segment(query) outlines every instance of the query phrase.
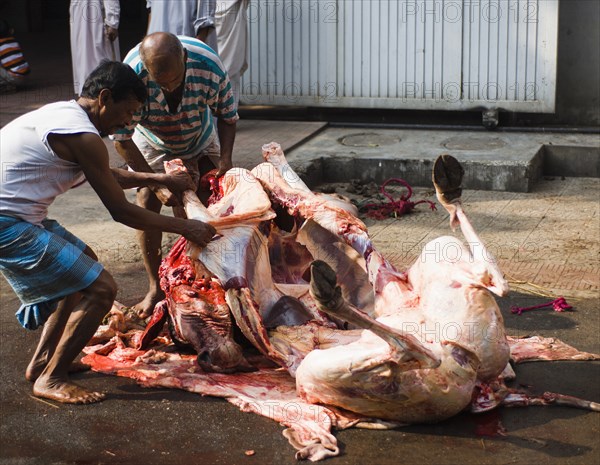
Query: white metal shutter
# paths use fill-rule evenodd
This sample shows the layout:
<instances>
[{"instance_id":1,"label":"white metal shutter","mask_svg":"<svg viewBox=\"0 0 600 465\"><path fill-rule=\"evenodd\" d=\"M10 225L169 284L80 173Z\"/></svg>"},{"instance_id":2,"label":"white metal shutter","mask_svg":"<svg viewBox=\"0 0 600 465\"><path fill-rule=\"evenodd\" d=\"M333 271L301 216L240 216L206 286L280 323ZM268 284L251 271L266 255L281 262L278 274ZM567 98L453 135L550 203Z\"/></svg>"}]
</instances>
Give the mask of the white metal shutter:
<instances>
[{"instance_id":1,"label":"white metal shutter","mask_svg":"<svg viewBox=\"0 0 600 465\"><path fill-rule=\"evenodd\" d=\"M445 110L487 108L550 113L554 110L558 13L558 0L259 0L251 2L249 9L249 68L242 80L243 102L247 104Z\"/></svg>"}]
</instances>

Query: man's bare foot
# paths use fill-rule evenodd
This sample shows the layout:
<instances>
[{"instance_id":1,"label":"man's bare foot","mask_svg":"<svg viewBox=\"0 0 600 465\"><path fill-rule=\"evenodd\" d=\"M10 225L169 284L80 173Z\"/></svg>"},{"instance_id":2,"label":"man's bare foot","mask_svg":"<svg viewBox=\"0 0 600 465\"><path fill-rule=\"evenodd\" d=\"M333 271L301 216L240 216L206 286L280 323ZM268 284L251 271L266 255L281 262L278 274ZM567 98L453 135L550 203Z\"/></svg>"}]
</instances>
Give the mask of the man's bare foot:
<instances>
[{"instance_id":1,"label":"man's bare foot","mask_svg":"<svg viewBox=\"0 0 600 465\"><path fill-rule=\"evenodd\" d=\"M143 300L137 304L133 305L132 308L135 312L140 318L146 318L152 315L155 305L166 297L162 291L154 292L150 290Z\"/></svg>"},{"instance_id":2,"label":"man's bare foot","mask_svg":"<svg viewBox=\"0 0 600 465\"><path fill-rule=\"evenodd\" d=\"M40 377L35 383L33 389L34 396L48 399L63 403L78 404L87 404L102 401L105 397L104 393L92 391L86 389L66 380L52 380Z\"/></svg>"},{"instance_id":3,"label":"man's bare foot","mask_svg":"<svg viewBox=\"0 0 600 465\"><path fill-rule=\"evenodd\" d=\"M46 364L36 364L32 361L27 368L25 376L28 381L35 382L41 374L45 368ZM90 370L90 366L83 363L79 361L73 361L68 369L68 373L70 374L88 371Z\"/></svg>"}]
</instances>

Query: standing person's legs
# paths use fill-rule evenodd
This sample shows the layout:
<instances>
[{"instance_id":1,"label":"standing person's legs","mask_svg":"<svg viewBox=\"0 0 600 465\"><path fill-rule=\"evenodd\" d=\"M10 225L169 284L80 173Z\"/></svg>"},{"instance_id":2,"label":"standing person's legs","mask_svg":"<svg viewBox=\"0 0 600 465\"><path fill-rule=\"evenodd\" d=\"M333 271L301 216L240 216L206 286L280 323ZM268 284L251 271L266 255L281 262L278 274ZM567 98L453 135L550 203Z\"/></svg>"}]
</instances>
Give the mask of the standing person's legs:
<instances>
[{"instance_id":1,"label":"standing person's legs","mask_svg":"<svg viewBox=\"0 0 600 465\"><path fill-rule=\"evenodd\" d=\"M88 390L74 383L69 380L68 371L71 364L93 335L113 303L117 291L117 287L111 275L104 270L101 274L91 285L79 292L81 298L72 298L73 295L68 296L59 310L52 315L45 325L45 329L40 342L46 341L49 350L53 353L44 369L34 383L33 392L35 396L46 398L66 403L91 403L99 401L106 396L102 393ZM57 340L59 341L54 348L47 342Z\"/></svg>"},{"instance_id":2,"label":"standing person's legs","mask_svg":"<svg viewBox=\"0 0 600 465\"><path fill-rule=\"evenodd\" d=\"M56 311L50 315L43 327L42 333L35 352L26 370L25 376L27 380L35 382L48 364L53 355L63 333L64 328L72 310L81 301L81 294L77 292L66 297L59 303ZM86 365L78 363L72 363L68 372L85 371L90 368ZM87 246L83 252L93 260L98 261L96 254Z\"/></svg>"},{"instance_id":3,"label":"standing person's legs","mask_svg":"<svg viewBox=\"0 0 600 465\"><path fill-rule=\"evenodd\" d=\"M109 310L116 294L116 283L97 261L95 255L84 242L77 238L53 220L45 220L39 226L14 218L0 215L0 270L23 303L16 315L18 320L25 328L33 330L43 325L43 331L38 346L26 372L26 377L34 382L34 395L68 403L89 403L101 400L105 395L78 386L69 380L68 371L73 361L97 329L103 317Z\"/></svg>"},{"instance_id":4,"label":"standing person's legs","mask_svg":"<svg viewBox=\"0 0 600 465\"><path fill-rule=\"evenodd\" d=\"M75 293L64 298L59 304L57 309L48 319L44 325L36 350L26 370L25 376L27 380L35 382L44 370L53 356L61 338L68 319L72 311L81 299L80 293Z\"/></svg>"},{"instance_id":5,"label":"standing person's legs","mask_svg":"<svg viewBox=\"0 0 600 465\"><path fill-rule=\"evenodd\" d=\"M150 231L146 231L138 230L137 236L148 281L148 291L144 299L134 306L139 316L144 318L152 314L155 305L164 298L164 294L160 287L158 276L158 272L162 257L161 247L162 245L162 232L154 230ZM156 213L160 212L162 205L154 193L148 188L140 188L137 193L137 201L138 205Z\"/></svg>"},{"instance_id":6,"label":"standing person's legs","mask_svg":"<svg viewBox=\"0 0 600 465\"><path fill-rule=\"evenodd\" d=\"M166 297L160 287L158 272L162 258L162 233L158 231L138 231L138 238L147 275L149 287L146 296L138 303L134 307L139 316L144 318L152 314L155 305ZM193 158L185 160L183 162L194 182L198 187L201 175L215 167L214 163L204 161L206 156L219 157L219 144L213 141L209 146ZM164 172L164 161L171 160L179 157L173 156L168 156L151 146L143 138L136 133L133 139L154 172ZM138 205L156 213L160 212L162 204L153 192L148 188L138 189L137 200ZM183 207L174 207L174 216L186 218ZM208 199L210 192L202 199L203 203Z\"/></svg>"},{"instance_id":7,"label":"standing person's legs","mask_svg":"<svg viewBox=\"0 0 600 465\"><path fill-rule=\"evenodd\" d=\"M160 288L158 272L162 257L162 231L143 231L139 230L136 232L148 281L148 291L144 298L133 306L139 316L144 318L152 314L156 304L164 298L164 294ZM169 159L164 152L152 146L142 134L136 131L132 139L154 172L164 172L164 161ZM160 213L162 206L161 202L151 189L144 187L137 190L137 204L141 207L156 213Z\"/></svg>"},{"instance_id":8,"label":"standing person's legs","mask_svg":"<svg viewBox=\"0 0 600 465\"><path fill-rule=\"evenodd\" d=\"M200 178L211 171L216 169L217 165L210 156L202 156L198 161L198 169L200 174ZM212 193L209 187L203 185L199 182L197 185L197 196L206 207L208 204L208 200Z\"/></svg>"},{"instance_id":9,"label":"standing person's legs","mask_svg":"<svg viewBox=\"0 0 600 465\"><path fill-rule=\"evenodd\" d=\"M202 183L202 177L211 171L219 168L220 147L217 136L213 141L203 150L200 153L194 166L196 173L192 177L196 183L197 187L196 193L198 197L205 206L208 206L208 200L212 193L209 186ZM189 167L187 171L192 171Z\"/></svg>"}]
</instances>

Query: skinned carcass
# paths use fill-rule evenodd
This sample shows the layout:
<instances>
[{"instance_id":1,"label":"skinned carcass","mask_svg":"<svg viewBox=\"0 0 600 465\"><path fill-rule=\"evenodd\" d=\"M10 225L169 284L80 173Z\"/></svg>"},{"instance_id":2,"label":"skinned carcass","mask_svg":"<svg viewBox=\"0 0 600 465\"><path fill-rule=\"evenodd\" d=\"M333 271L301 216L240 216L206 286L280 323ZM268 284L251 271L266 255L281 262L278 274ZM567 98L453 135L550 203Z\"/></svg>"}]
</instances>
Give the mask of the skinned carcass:
<instances>
[{"instance_id":1,"label":"skinned carcass","mask_svg":"<svg viewBox=\"0 0 600 465\"><path fill-rule=\"evenodd\" d=\"M511 375L509 361L511 345L525 358L533 353L542 359L598 359L598 355L581 353L558 342L513 340L506 336L502 316L492 294L504 295L509 289L497 265L473 229L460 204L462 168L452 157L443 156L436 161L433 178L439 200L451 215L451 226L460 228L469 246L449 235L427 243L418 261L403 274L394 268L373 246L365 226L343 200L313 194L289 167L277 143L262 147L266 162L251 170L232 169L223 178L223 197L206 209L190 191L183 195L187 216L212 223L219 233L203 250L180 239L161 265L161 284L168 298L156 308L153 322L139 339L143 351L131 349L129 358L122 342L89 348L86 361L99 371L134 377L144 385L176 387L225 398L242 409L265 415L289 426L284 434L299 451L297 457L317 460L340 453L330 429L357 426L380 428L408 423L441 421L466 409L484 411L504 403L518 405L555 402L597 410L597 404L551 393L536 399L507 389L502 381ZM156 346L154 339L166 319L170 320L172 340L193 346L198 356L178 355L171 346ZM264 356L261 363L243 347L250 345ZM234 340L234 324L244 336ZM281 368L265 365L264 357ZM285 411L292 404L295 412Z\"/></svg>"}]
</instances>

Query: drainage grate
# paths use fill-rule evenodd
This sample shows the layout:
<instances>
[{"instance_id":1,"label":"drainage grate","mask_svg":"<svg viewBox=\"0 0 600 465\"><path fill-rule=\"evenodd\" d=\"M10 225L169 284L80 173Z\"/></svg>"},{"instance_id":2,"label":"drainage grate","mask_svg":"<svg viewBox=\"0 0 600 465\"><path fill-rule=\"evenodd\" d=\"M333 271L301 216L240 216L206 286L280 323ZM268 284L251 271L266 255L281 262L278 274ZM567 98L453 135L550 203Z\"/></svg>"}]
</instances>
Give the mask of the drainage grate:
<instances>
[{"instance_id":1,"label":"drainage grate","mask_svg":"<svg viewBox=\"0 0 600 465\"><path fill-rule=\"evenodd\" d=\"M353 147L376 147L393 145L398 143L402 140L398 137L384 134L372 133L361 133L357 134L353 134L342 137L338 139L338 142L343 145Z\"/></svg>"},{"instance_id":2,"label":"drainage grate","mask_svg":"<svg viewBox=\"0 0 600 465\"><path fill-rule=\"evenodd\" d=\"M463 136L456 136L442 142L442 146L450 150L469 151L478 151L499 149L506 146L506 142L498 138Z\"/></svg>"}]
</instances>

